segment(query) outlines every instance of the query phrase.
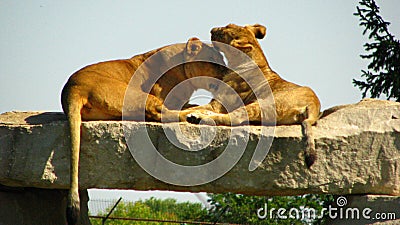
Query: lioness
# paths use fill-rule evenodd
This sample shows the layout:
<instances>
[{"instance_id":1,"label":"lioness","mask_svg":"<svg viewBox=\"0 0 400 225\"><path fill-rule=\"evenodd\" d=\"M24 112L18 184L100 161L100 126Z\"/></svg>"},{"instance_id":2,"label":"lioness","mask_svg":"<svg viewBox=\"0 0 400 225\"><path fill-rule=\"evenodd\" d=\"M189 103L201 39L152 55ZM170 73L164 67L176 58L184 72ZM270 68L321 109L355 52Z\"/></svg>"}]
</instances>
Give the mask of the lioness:
<instances>
[{"instance_id":1,"label":"lioness","mask_svg":"<svg viewBox=\"0 0 400 225\"><path fill-rule=\"evenodd\" d=\"M79 156L80 144L80 129L82 120L121 120L125 94L134 95L137 102L131 102L126 107L129 111L129 118L138 119L145 111L145 118L154 121L160 121L164 100L172 88L177 84L187 79L198 76L208 76L218 78L223 74L219 71L224 68L223 56L212 47L201 42L196 38L191 38L186 44L167 46L134 56L130 59L126 59L102 62L85 67L74 73L69 79L63 88L61 96L62 107L68 119L71 139L70 182L67 211L67 220L69 225L76 224L80 213L80 207L78 177ZM144 84L139 84L135 89L129 88L129 93L125 93L132 76L144 61L162 50L164 52L154 60L153 66L160 67L167 65L171 59L185 59L182 61L189 61L198 59L218 62L217 64L201 61L197 61L181 64L169 70L158 80L152 79L153 73L141 73L139 79ZM175 110L169 110L164 107L163 116L180 118L181 122L185 120L185 114ZM196 88L195 86L185 85L185 90L180 90L182 100L189 98ZM154 80L155 85L147 93L142 89L146 84L146 80ZM146 101L143 105L138 102ZM205 79L208 83L211 79Z\"/></svg>"},{"instance_id":2,"label":"lioness","mask_svg":"<svg viewBox=\"0 0 400 225\"><path fill-rule=\"evenodd\" d=\"M276 119L276 125L282 125L301 124L303 132L306 138L307 146L305 149L305 164L310 168L317 158L311 130L311 126L319 119L320 113L320 101L312 89L289 82L283 79L275 72L270 68L266 58L257 40L265 37L266 29L263 25L241 26L230 24L224 27L216 28L211 29L211 38L214 43L215 48L220 49L224 54L228 61L229 67L238 67L242 62L242 58L228 49L226 45L232 46L242 51L256 63L266 79L271 89L275 101ZM221 112L221 107L214 101L210 102L217 113L213 114L208 113L195 113L188 115L188 121L196 123L202 120L213 120L216 124L223 125L239 125L246 121L255 122L261 122L261 113L259 103L255 97L253 92L247 83L236 74L229 73L224 76L223 81L230 85L239 95L244 102L245 106L227 114ZM248 116L243 116L242 110L246 111ZM225 43L219 45L214 42L218 42ZM263 88L261 85L259 89Z\"/></svg>"}]
</instances>

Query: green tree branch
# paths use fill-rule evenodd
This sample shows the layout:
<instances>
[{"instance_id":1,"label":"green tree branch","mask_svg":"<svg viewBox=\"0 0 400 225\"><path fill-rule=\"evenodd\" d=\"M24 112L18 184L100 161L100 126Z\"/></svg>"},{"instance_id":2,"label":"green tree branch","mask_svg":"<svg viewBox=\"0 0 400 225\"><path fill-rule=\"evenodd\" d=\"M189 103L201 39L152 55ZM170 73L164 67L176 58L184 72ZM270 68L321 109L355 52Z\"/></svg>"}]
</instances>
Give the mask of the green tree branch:
<instances>
[{"instance_id":1,"label":"green tree branch","mask_svg":"<svg viewBox=\"0 0 400 225\"><path fill-rule=\"evenodd\" d=\"M368 38L373 42L364 44L365 50L370 53L365 55L361 55L361 58L371 60L367 70L361 70L362 74L361 77L365 77L365 81L353 79L353 84L363 91L362 96L366 98L368 91L373 98L379 97L383 94L389 99L395 99L396 101L400 101L400 42L389 32L388 27L390 23L383 20L383 18L379 15L380 11L378 6L374 0L363 0L359 2L360 6L357 7L357 11L354 15L360 17L360 26L366 27L364 28L363 35L369 33Z\"/></svg>"}]
</instances>

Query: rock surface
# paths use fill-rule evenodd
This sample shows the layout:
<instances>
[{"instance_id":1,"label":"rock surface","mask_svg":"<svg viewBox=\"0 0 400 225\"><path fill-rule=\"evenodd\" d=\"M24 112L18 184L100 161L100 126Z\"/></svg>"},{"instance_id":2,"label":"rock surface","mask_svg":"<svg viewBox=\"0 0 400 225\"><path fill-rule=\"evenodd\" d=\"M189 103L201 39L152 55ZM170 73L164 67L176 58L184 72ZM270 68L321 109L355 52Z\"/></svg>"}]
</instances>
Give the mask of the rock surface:
<instances>
[{"instance_id":1,"label":"rock surface","mask_svg":"<svg viewBox=\"0 0 400 225\"><path fill-rule=\"evenodd\" d=\"M307 169L303 161L303 151L305 144L301 131L301 127L297 125L276 127L274 131L274 140L268 154L257 169L249 172L249 165L256 145L263 135L259 126L241 127L214 127L178 123L172 124L144 123L125 121L100 121L84 122L82 126L82 135L80 169L80 185L82 189L101 188L148 190L169 190L198 192L203 191L216 193L231 192L258 195L292 195L308 193L325 193L345 195L352 194L373 194L400 195L400 103L378 100L366 99L359 103L337 107L325 111L323 116L313 128L318 159L311 169ZM35 112L10 112L0 115L0 184L12 187L28 187L58 189L67 189L69 185L69 146L68 127L63 113ZM148 174L138 163L129 150L124 135L124 126L129 127L128 135L134 135L139 128L146 128L154 145L165 158L186 166L201 165L217 157L230 140L230 144L239 146L248 134L249 140L243 155L230 171L214 181L200 185L188 186L176 185L163 182ZM215 131L216 135L209 147L200 151L184 151L167 141L166 132L181 146L194 148L197 142L189 142L180 135L173 132L180 127L184 134L194 139L203 129L207 132ZM172 171L174 178L190 179L186 174L179 171ZM138 152L145 141L137 137L133 140ZM163 174L158 161L153 161L154 167ZM215 170L210 170L210 177ZM172 173L169 169L164 173Z\"/></svg>"}]
</instances>

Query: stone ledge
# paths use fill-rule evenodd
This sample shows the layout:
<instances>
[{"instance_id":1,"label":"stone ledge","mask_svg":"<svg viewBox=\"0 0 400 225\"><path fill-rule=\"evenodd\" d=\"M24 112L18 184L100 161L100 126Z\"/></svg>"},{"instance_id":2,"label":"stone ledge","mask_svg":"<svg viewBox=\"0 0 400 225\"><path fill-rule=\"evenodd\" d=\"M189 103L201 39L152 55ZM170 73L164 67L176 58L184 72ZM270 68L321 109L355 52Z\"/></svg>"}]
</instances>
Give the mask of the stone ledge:
<instances>
[{"instance_id":1,"label":"stone ledge","mask_svg":"<svg viewBox=\"0 0 400 225\"><path fill-rule=\"evenodd\" d=\"M180 163L201 164L213 157L229 138L230 127L217 127L217 137L212 146L187 160L188 155L167 141L161 124L120 121L102 121L84 122L82 128L81 158L80 165L80 185L81 189L98 188L147 190L168 190L198 192L202 191L215 193L230 192L258 195L294 195L308 193L324 193L345 195L350 194L380 194L400 196L400 103L378 100L366 99L359 103L337 107L325 111L323 116L313 128L318 156L318 160L309 171L303 163L303 152L304 144L300 126L278 126L275 130L275 138L269 153L259 168L251 172L248 167L255 145L260 137L260 127L250 126L250 140L243 156L233 168L222 177L210 183L196 186L177 186L165 183L152 177L139 166L128 150L122 130L126 124L132 127L147 127L149 135L162 154ZM67 189L69 185L69 144L65 117L62 113L42 112L9 112L0 115L0 184L13 187L28 187L58 189ZM196 135L200 126L180 123L186 135ZM178 124L164 124L164 127L174 129ZM235 127L241 132L248 132L242 127Z\"/></svg>"}]
</instances>

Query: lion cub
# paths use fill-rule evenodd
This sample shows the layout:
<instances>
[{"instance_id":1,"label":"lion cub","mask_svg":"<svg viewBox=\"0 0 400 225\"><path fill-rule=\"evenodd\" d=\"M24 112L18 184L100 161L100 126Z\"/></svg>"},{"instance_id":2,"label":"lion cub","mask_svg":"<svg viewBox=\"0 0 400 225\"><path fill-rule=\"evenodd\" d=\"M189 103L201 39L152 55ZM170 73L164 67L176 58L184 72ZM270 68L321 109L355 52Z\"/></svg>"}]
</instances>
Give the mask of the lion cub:
<instances>
[{"instance_id":1,"label":"lion cub","mask_svg":"<svg viewBox=\"0 0 400 225\"><path fill-rule=\"evenodd\" d=\"M126 59L103 62L87 66L74 73L69 79L62 90L61 99L63 109L68 119L71 139L70 182L67 211L68 225L76 224L80 213L80 207L78 177L80 141L80 129L82 120L121 120L123 107L129 110L129 118L136 119L144 118L148 120L161 121L161 109L165 117L178 118L182 121L186 119L186 115L178 110L163 109L164 100L174 86L187 79L199 76L207 76L220 79L222 75L221 70L224 64L222 55L211 46L201 42L196 38L192 38L185 44L166 46ZM171 60L176 59L190 63L180 64L165 72L163 76L157 80L152 73L154 68L143 72L136 76L141 76L136 80L144 82L127 90L129 82L137 69L148 59L160 51L165 51L152 61L155 70L171 63ZM180 96L173 96L182 101L188 100L197 87L192 85L185 85L183 89L179 90ZM125 94L133 96L135 100L124 106L124 100ZM149 91L144 91L146 84L150 83ZM203 79L208 82L212 79ZM145 105L139 103L145 101Z\"/></svg>"},{"instance_id":2,"label":"lion cub","mask_svg":"<svg viewBox=\"0 0 400 225\"><path fill-rule=\"evenodd\" d=\"M311 167L317 158L312 133L311 126L319 119L320 113L320 101L312 89L289 82L283 79L275 72L270 68L266 58L257 40L264 38L267 29L261 25L243 26L231 24L224 27L213 28L211 32L211 38L214 42L214 46L222 51L226 57L230 68L238 68L243 62L243 57L234 53L227 47L232 46L244 53L253 60L261 71L268 83L274 99L276 114L276 125L282 125L301 124L303 132L306 138L307 146L305 150L305 162L307 167ZM237 92L244 104L245 105L227 114L221 109L215 101L210 102L214 105L214 114L210 113L195 113L188 115L188 122L198 123L201 120L213 120L216 124L223 125L239 125L248 122L261 122L261 114L267 115L271 113L261 112L260 105L254 94L253 90L267 90L262 82L251 89L247 82L236 74L231 72L224 75L223 80ZM266 118L267 122L273 123L275 118ZM221 45L215 42L221 42ZM257 74L252 75L257 77Z\"/></svg>"}]
</instances>

